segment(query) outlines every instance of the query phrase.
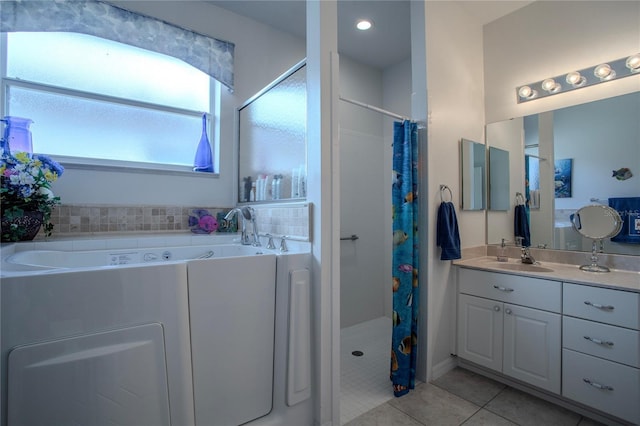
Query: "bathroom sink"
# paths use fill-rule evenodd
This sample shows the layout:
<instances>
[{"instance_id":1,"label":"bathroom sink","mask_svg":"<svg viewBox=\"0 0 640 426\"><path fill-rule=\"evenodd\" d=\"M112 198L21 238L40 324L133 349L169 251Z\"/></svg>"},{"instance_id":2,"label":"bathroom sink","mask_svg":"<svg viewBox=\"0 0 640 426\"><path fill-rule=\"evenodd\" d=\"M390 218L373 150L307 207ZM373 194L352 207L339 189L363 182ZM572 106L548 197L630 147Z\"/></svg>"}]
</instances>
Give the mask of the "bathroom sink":
<instances>
[{"instance_id":1,"label":"bathroom sink","mask_svg":"<svg viewBox=\"0 0 640 426\"><path fill-rule=\"evenodd\" d=\"M534 264L514 263L505 263L495 262L495 266L500 269L515 271L528 272L553 272L553 269L548 268L538 265Z\"/></svg>"}]
</instances>

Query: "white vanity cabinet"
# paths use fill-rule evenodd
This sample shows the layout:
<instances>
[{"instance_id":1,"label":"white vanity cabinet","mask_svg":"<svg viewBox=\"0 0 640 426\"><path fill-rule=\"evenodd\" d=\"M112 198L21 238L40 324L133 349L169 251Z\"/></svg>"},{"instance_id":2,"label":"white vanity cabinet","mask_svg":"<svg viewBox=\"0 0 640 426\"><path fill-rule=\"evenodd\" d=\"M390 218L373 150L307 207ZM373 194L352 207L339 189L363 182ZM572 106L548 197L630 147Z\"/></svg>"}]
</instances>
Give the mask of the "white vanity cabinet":
<instances>
[{"instance_id":1,"label":"white vanity cabinet","mask_svg":"<svg viewBox=\"0 0 640 426\"><path fill-rule=\"evenodd\" d=\"M458 356L473 363L492 369L519 380L560 395L561 367L561 329L562 283L557 281L460 268L458 272Z\"/></svg>"},{"instance_id":2,"label":"white vanity cabinet","mask_svg":"<svg viewBox=\"0 0 640 426\"><path fill-rule=\"evenodd\" d=\"M640 293L568 283L563 284L563 396L620 418L635 424L640 424L640 342Z\"/></svg>"}]
</instances>

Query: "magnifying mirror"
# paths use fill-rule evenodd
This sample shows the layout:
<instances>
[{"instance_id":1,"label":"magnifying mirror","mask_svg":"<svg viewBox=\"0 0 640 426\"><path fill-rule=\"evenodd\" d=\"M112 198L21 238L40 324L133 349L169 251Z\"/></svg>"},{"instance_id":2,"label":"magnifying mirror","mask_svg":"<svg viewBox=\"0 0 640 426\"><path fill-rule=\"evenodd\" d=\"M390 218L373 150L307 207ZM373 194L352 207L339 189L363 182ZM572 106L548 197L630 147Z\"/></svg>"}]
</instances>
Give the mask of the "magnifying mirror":
<instances>
[{"instance_id":1,"label":"magnifying mirror","mask_svg":"<svg viewBox=\"0 0 640 426\"><path fill-rule=\"evenodd\" d=\"M571 221L575 230L583 236L593 240L592 245L591 265L582 265L579 269L591 272L609 272L609 268L597 264L597 244L602 245L603 238L610 238L616 235L621 231L623 223L619 213L613 208L603 205L588 205L577 210L575 214L571 215Z\"/></svg>"}]
</instances>

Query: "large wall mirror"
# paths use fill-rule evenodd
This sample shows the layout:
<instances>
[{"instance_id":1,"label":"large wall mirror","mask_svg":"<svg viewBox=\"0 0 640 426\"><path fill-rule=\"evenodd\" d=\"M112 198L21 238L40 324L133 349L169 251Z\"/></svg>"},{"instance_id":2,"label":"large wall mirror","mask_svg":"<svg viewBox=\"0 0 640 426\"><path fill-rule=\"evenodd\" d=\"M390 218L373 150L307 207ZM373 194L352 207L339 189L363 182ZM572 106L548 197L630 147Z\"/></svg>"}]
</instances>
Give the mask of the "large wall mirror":
<instances>
[{"instance_id":1,"label":"large wall mirror","mask_svg":"<svg viewBox=\"0 0 640 426\"><path fill-rule=\"evenodd\" d=\"M465 139L462 139L460 144L461 158L462 205L462 210L482 210L486 208L486 178L487 174L486 167L486 152L485 145L480 143Z\"/></svg>"},{"instance_id":2,"label":"large wall mirror","mask_svg":"<svg viewBox=\"0 0 640 426\"><path fill-rule=\"evenodd\" d=\"M303 60L243 104L238 110L239 163L238 190L238 202L274 202L302 199L306 198L306 169L307 161L306 128L306 64Z\"/></svg>"},{"instance_id":3,"label":"large wall mirror","mask_svg":"<svg viewBox=\"0 0 640 426\"><path fill-rule=\"evenodd\" d=\"M564 250L591 251L591 241L578 233L572 225L570 218L573 213L590 204L610 205L618 203L616 208L625 222L621 233L630 234L629 238L606 239L603 245L604 253L640 255L640 230L631 225L640 222L629 220L640 216L640 119L640 92L628 94L564 108L522 118L520 128L514 130L513 140L521 145L519 159L511 158L520 165L515 169L522 186L515 191L523 191L529 195L532 245ZM487 243L496 244L505 235L512 235L512 231L504 226L487 228ZM492 126L502 126L504 122L488 124L488 135Z\"/></svg>"}]
</instances>

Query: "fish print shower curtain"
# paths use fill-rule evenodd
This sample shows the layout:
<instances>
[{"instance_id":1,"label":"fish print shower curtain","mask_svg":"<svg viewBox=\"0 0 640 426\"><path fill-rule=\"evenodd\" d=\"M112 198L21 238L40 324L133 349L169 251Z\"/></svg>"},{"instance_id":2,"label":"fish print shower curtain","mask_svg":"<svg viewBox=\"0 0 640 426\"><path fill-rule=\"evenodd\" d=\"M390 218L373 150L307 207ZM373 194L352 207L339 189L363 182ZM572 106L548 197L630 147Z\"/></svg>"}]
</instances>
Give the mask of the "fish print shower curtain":
<instances>
[{"instance_id":1,"label":"fish print shower curtain","mask_svg":"<svg viewBox=\"0 0 640 426\"><path fill-rule=\"evenodd\" d=\"M390 376L393 384L394 395L398 397L407 393L414 388L417 348L418 290L419 251L418 228L418 148L417 125L408 121L394 123L392 209L393 207L393 260L392 273L393 305L393 323Z\"/></svg>"}]
</instances>

